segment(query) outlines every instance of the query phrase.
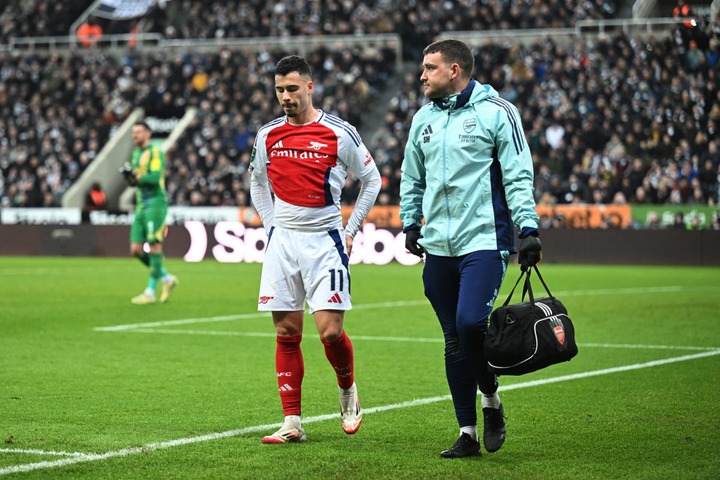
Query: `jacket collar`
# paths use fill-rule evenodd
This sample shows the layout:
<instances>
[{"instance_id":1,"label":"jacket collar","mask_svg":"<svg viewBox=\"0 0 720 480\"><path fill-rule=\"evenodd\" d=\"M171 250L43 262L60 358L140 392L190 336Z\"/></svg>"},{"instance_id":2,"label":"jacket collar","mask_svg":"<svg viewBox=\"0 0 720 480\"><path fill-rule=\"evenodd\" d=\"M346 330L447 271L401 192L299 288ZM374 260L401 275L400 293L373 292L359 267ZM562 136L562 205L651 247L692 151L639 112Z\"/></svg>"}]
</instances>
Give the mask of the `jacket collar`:
<instances>
[{"instance_id":1,"label":"jacket collar","mask_svg":"<svg viewBox=\"0 0 720 480\"><path fill-rule=\"evenodd\" d=\"M458 109L464 107L470 100L476 82L472 77L470 81L463 91L456 95L450 95L450 96L438 99L433 99L432 102L439 108L443 110L450 109Z\"/></svg>"}]
</instances>

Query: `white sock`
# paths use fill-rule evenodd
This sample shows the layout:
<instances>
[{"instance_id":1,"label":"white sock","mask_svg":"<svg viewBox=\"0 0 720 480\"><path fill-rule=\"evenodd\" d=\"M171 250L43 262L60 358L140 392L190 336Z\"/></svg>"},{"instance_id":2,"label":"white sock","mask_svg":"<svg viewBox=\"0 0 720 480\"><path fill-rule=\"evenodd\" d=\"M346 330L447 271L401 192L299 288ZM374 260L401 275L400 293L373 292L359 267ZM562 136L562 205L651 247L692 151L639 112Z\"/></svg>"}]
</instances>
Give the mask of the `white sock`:
<instances>
[{"instance_id":1,"label":"white sock","mask_svg":"<svg viewBox=\"0 0 720 480\"><path fill-rule=\"evenodd\" d=\"M285 416L283 427L285 429L296 428L300 429L301 427L301 417L298 415L287 415L289 416Z\"/></svg>"},{"instance_id":2,"label":"white sock","mask_svg":"<svg viewBox=\"0 0 720 480\"><path fill-rule=\"evenodd\" d=\"M460 434L461 436L464 432L471 436L473 440L478 441L477 426L475 425L472 426L468 426L462 427L460 429Z\"/></svg>"},{"instance_id":3,"label":"white sock","mask_svg":"<svg viewBox=\"0 0 720 480\"><path fill-rule=\"evenodd\" d=\"M163 276L162 280L165 284L166 283L172 280L173 277L169 273L164 276Z\"/></svg>"},{"instance_id":4,"label":"white sock","mask_svg":"<svg viewBox=\"0 0 720 480\"><path fill-rule=\"evenodd\" d=\"M501 403L500 399L496 391L495 393L489 395L485 394L482 394L482 408L492 408L497 409L500 407Z\"/></svg>"},{"instance_id":5,"label":"white sock","mask_svg":"<svg viewBox=\"0 0 720 480\"><path fill-rule=\"evenodd\" d=\"M344 389L338 385L338 388L340 393L349 394L354 394L356 390L356 385L354 382L349 389Z\"/></svg>"},{"instance_id":6,"label":"white sock","mask_svg":"<svg viewBox=\"0 0 720 480\"><path fill-rule=\"evenodd\" d=\"M155 296L155 291L151 289L147 288L146 288L144 293L148 296L154 298Z\"/></svg>"}]
</instances>

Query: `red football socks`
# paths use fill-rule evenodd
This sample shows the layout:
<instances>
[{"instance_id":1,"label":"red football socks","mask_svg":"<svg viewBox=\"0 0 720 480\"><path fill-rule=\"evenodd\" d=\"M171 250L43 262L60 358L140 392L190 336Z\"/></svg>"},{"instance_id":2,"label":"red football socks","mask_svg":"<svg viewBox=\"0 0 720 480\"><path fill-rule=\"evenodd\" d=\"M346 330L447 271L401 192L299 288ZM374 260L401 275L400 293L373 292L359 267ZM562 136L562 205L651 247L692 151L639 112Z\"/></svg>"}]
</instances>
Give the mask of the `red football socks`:
<instances>
[{"instance_id":1,"label":"red football socks","mask_svg":"<svg viewBox=\"0 0 720 480\"><path fill-rule=\"evenodd\" d=\"M302 339L302 335L284 337L278 336L276 338L277 343L276 350L276 364L277 378L283 411L285 416L301 414L301 389L304 373L304 363L300 344Z\"/></svg>"},{"instance_id":2,"label":"red football socks","mask_svg":"<svg viewBox=\"0 0 720 480\"><path fill-rule=\"evenodd\" d=\"M326 356L336 373L339 386L344 389L348 389L354 384L354 357L353 346L348 336L343 331L337 341L333 343L329 343L322 339L325 349Z\"/></svg>"}]
</instances>

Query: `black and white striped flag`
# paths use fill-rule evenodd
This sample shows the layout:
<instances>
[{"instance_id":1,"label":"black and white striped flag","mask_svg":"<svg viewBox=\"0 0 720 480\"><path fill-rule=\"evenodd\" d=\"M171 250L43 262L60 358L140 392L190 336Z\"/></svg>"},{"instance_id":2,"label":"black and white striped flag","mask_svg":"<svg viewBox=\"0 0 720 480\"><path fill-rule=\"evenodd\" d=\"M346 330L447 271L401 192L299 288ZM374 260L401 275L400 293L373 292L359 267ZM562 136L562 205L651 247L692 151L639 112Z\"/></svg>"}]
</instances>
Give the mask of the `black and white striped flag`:
<instances>
[{"instance_id":1,"label":"black and white striped flag","mask_svg":"<svg viewBox=\"0 0 720 480\"><path fill-rule=\"evenodd\" d=\"M97 7L93 10L92 14L99 17L117 20L126 20L143 16L151 9L154 0L102 0Z\"/></svg>"}]
</instances>

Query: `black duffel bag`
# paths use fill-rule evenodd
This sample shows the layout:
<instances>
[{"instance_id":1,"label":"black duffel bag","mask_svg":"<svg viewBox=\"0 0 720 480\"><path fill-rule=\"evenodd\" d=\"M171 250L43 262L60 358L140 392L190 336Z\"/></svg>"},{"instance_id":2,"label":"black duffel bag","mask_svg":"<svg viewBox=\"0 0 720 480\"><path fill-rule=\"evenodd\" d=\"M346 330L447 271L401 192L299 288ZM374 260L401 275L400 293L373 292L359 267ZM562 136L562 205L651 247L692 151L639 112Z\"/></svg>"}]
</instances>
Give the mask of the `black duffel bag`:
<instances>
[{"instance_id":1,"label":"black duffel bag","mask_svg":"<svg viewBox=\"0 0 720 480\"><path fill-rule=\"evenodd\" d=\"M535 371L557 363L568 361L578 353L574 327L563 304L551 294L537 267L534 266L521 274L503 305L492 312L484 346L484 352L490 371L499 375L520 375ZM530 276L534 268L549 297L533 298ZM509 305L512 295L523 276L525 279L521 303ZM524 301L526 292L530 301Z\"/></svg>"}]
</instances>

